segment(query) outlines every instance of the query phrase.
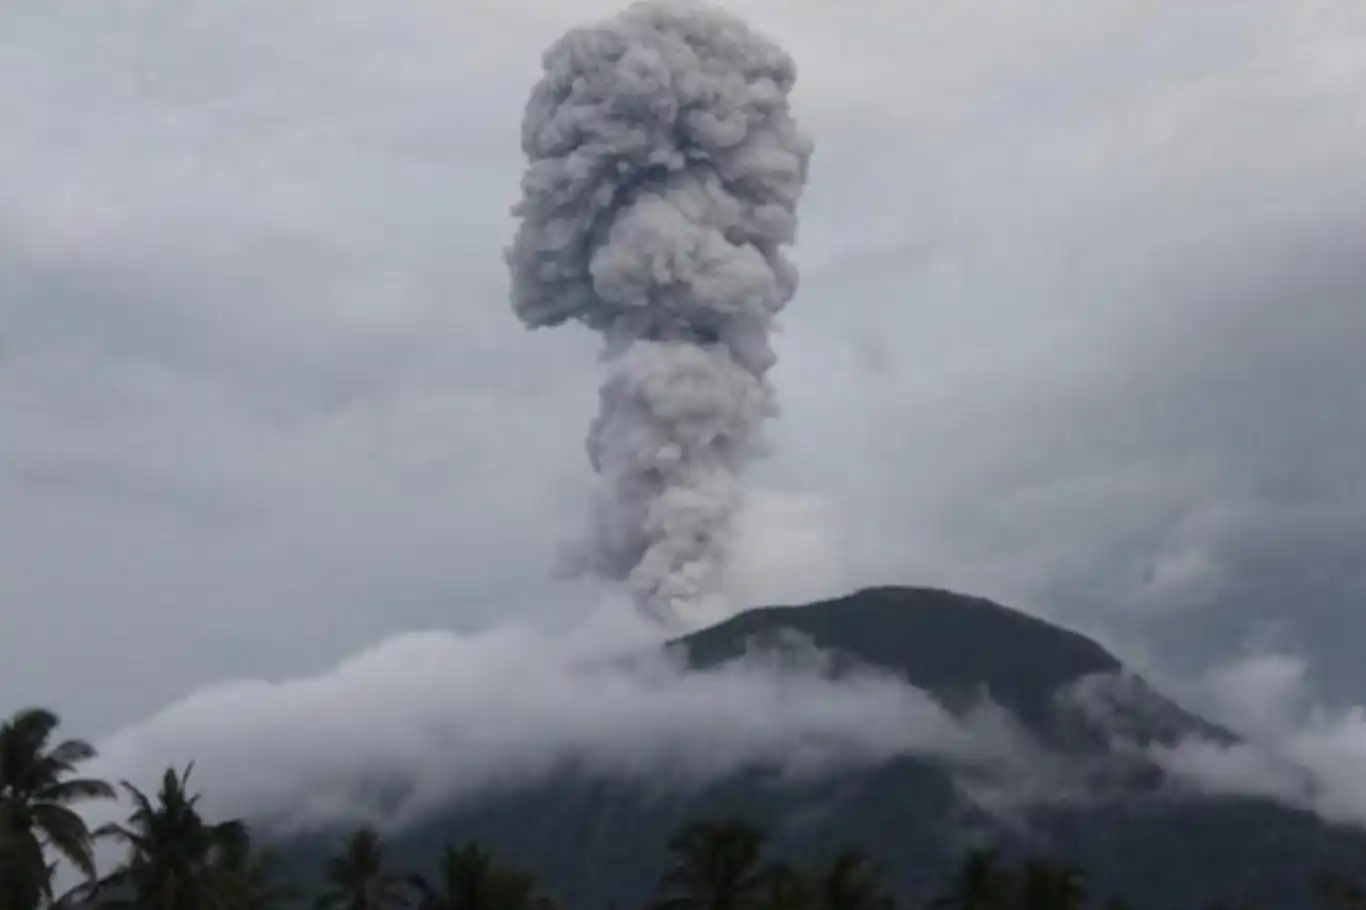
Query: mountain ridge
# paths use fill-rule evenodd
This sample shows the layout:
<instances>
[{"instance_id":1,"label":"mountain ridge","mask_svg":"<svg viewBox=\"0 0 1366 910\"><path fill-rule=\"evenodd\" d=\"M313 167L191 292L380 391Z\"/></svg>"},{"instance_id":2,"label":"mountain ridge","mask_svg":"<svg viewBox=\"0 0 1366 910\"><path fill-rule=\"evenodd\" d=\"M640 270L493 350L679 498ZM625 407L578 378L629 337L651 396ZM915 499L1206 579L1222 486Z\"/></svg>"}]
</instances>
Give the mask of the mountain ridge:
<instances>
[{"instance_id":1,"label":"mountain ridge","mask_svg":"<svg viewBox=\"0 0 1366 910\"><path fill-rule=\"evenodd\" d=\"M835 672L865 665L895 672L910 684L959 710L984 697L1007 708L1034 731L1061 747L1067 738L1057 727L1060 694L1067 697L1069 689L1101 677L1123 678L1128 704L1108 706L1113 710L1146 708L1167 714L1163 729L1150 729L1139 740L1172 743L1184 735L1201 735L1225 744L1238 741L1234 733L1193 714L1159 694L1104 647L1087 636L985 598L963 595L942 588L880 585L804 605L759 607L666 643L665 648L681 655L692 669L706 670L740 657L751 644L775 648L774 630L799 633L818 649L836 658ZM1123 728L1122 717L1108 716L1105 730L1093 729L1086 745L1098 745L1093 738ZM915 641L933 641L933 648L914 648Z\"/></svg>"},{"instance_id":2,"label":"mountain ridge","mask_svg":"<svg viewBox=\"0 0 1366 910\"><path fill-rule=\"evenodd\" d=\"M654 792L636 782L567 770L538 785L488 793L431 816L393 838L394 854L407 866L427 864L445 842L480 838L508 858L540 872L570 907L644 902L663 861L663 844L678 825L701 816L742 815L766 826L776 855L799 862L816 860L846 843L860 844L883 861L903 894L926 897L966 844L993 842L1009 856L1043 851L1087 869L1097 893L1121 896L1139 906L1205 905L1216 900L1292 908L1310 906L1306 884L1316 872L1353 870L1366 850L1366 837L1297 810L1254 798L1211 798L1180 791L1140 750L1148 742L1171 743L1189 735L1235 738L1156 693L1104 648L1082 635L990 601L938 589L880 586L812 604L754 609L665 644L691 671L704 672L753 653L790 648L795 638L829 658L826 670L832 677L866 667L890 670L959 713L984 696L1010 710L1050 750L1070 756L1108 787L1102 797L1025 807L1013 817L965 793L963 781L942 763L920 757L896 758L874 767L793 783L752 767L688 791ZM1115 735L1141 748L1127 754L1113 750ZM315 863L326 852L326 838L308 847Z\"/></svg>"}]
</instances>

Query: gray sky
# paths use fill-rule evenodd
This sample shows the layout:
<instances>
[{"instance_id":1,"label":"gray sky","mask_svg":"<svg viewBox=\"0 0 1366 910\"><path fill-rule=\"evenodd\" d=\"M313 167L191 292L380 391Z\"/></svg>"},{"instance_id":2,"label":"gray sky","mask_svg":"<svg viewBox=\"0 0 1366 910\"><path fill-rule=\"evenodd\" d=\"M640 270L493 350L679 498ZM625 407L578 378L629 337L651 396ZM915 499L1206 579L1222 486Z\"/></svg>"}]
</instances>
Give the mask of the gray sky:
<instances>
[{"instance_id":1,"label":"gray sky","mask_svg":"<svg viewBox=\"0 0 1366 910\"><path fill-rule=\"evenodd\" d=\"M217 680L313 674L397 631L492 626L511 616L569 624L597 597L548 578L557 545L582 522L591 477L582 444L600 379L593 337L573 330L526 334L508 309L502 253L520 173L519 118L543 48L567 26L617 7L604 2L433 2L134 0L10 0L0 10L0 710L35 702L58 708L73 731L101 737ZM871 582L927 583L995 597L1090 629L1143 667L1178 678L1253 648L1295 654L1313 691L1366 701L1359 642L1366 641L1366 381L1366 7L1351 1L1258 0L915 4L745 0L730 5L783 43L800 63L795 111L818 142L797 256L805 277L778 339L776 453L751 476L757 495L735 589L745 598L791 600Z\"/></svg>"}]
</instances>

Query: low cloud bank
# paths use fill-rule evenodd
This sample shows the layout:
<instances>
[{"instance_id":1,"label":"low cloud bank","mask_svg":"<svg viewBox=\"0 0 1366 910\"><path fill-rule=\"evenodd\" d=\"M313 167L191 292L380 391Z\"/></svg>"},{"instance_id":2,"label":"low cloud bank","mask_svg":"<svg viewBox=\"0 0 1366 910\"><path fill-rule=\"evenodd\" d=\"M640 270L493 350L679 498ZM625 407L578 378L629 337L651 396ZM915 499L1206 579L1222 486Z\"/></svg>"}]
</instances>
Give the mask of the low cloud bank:
<instances>
[{"instance_id":1,"label":"low cloud bank","mask_svg":"<svg viewBox=\"0 0 1366 910\"><path fill-rule=\"evenodd\" d=\"M1317 700L1310 682L1308 664L1301 658L1288 654L1259 653L1210 671L1195 689L1211 715L1238 732L1243 741L1231 745L1204 738L1188 738L1173 746L1151 750L1154 758L1180 781L1205 794L1265 797L1312 811L1329 821L1366 827L1366 709L1361 705L1329 705Z\"/></svg>"},{"instance_id":2,"label":"low cloud bank","mask_svg":"<svg viewBox=\"0 0 1366 910\"><path fill-rule=\"evenodd\" d=\"M209 814L247 817L284 831L364 821L395 829L471 795L537 783L564 769L672 788L701 784L747 767L768 767L794 777L877 763L903 754L934 757L977 770L1021 756L1019 733L1002 711L988 704L960 719L899 678L869 669L835 681L823 677L823 656L808 646L752 654L717 670L691 674L662 652L656 633L615 604L566 634L514 623L479 632L418 631L390 638L320 676L276 682L236 681L207 688L101 743L97 773L152 787L165 767L195 761L194 782Z\"/></svg>"}]
</instances>

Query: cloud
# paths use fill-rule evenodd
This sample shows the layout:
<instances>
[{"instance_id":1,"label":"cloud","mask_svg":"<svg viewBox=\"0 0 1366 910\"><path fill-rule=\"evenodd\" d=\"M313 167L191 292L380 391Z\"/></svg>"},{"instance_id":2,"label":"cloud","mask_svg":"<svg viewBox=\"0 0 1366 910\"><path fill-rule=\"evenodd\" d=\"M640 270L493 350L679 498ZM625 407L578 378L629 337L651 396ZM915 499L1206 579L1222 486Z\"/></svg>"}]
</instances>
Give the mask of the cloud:
<instances>
[{"instance_id":1,"label":"cloud","mask_svg":"<svg viewBox=\"0 0 1366 910\"><path fill-rule=\"evenodd\" d=\"M1313 811L1330 821L1366 826L1366 707L1357 705L1334 706L1318 700L1307 680L1309 668L1301 657L1264 651L1211 671L1199 685L1212 716L1225 720L1243 739L1234 745L1195 737L1151 752L1179 780L1199 791L1219 795L1239 794L1266 797Z\"/></svg>"},{"instance_id":2,"label":"cloud","mask_svg":"<svg viewBox=\"0 0 1366 910\"><path fill-rule=\"evenodd\" d=\"M1030 760L1027 737L1003 711L987 702L957 717L895 675L868 668L831 680L824 655L799 638L780 650L764 649L708 672L688 672L659 648L658 629L641 624L622 603L612 603L565 633L512 622L478 632L416 631L386 639L321 674L278 681L242 680L212 685L101 741L90 773L154 788L163 769L194 762L193 780L209 817L246 817L278 833L370 821L392 831L472 796L537 785L561 770L606 777L664 791L704 784L748 767L769 768L797 780L881 763L898 756L929 757L971 774L985 808L1003 811L1020 803L1006 798L1019 774L999 775ZM92 821L118 814L113 806L92 809Z\"/></svg>"},{"instance_id":3,"label":"cloud","mask_svg":"<svg viewBox=\"0 0 1366 910\"><path fill-rule=\"evenodd\" d=\"M6 413L0 471L0 663L6 667L6 706L53 704L72 731L102 736L216 680L317 674L381 638L414 628L483 627L507 617L563 626L596 598L548 579L558 543L580 526L590 498L581 429L595 407L595 345L587 333L526 334L508 315L504 247L520 168L517 124L543 48L569 25L617 9L618 2L403 3L122 0L71 7L20 0L0 7L0 127L0 401ZM1126 655L1148 653L1183 674L1229 655L1257 628L1275 626L1327 694L1360 697L1365 503L1360 238L1366 231L1366 129L1361 118L1366 8L1348 2L1064 2L1043 10L986 0L944 6L742 1L732 6L792 51L800 70L793 108L818 142L796 255L804 277L777 339L775 453L751 475L754 487L821 502L839 529L833 556L814 556L826 519L813 519L780 566L839 566L830 583L923 582L978 593L1086 628ZM735 566L737 599L769 597L761 545Z\"/></svg>"},{"instance_id":4,"label":"cloud","mask_svg":"<svg viewBox=\"0 0 1366 910\"><path fill-rule=\"evenodd\" d=\"M847 593L849 584L844 559L844 526L848 519L836 503L815 494L760 489L747 492L738 517L725 591L730 605L769 604L797 605Z\"/></svg>"}]
</instances>

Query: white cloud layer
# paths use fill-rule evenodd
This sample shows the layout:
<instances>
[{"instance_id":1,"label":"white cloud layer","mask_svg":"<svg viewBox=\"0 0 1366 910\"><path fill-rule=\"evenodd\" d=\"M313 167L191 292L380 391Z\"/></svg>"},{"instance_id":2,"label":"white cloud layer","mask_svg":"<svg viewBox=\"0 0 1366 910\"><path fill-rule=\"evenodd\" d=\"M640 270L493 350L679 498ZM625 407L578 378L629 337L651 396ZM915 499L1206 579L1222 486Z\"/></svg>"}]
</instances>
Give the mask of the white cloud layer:
<instances>
[{"instance_id":1,"label":"white cloud layer","mask_svg":"<svg viewBox=\"0 0 1366 910\"><path fill-rule=\"evenodd\" d=\"M1213 670L1198 686L1208 711L1244 738L1233 746L1196 738L1154 753L1162 765L1191 786L1208 793L1263 796L1317 812L1326 819L1366 827L1366 708L1359 704L1334 706L1318 701L1307 681L1308 667L1302 658L1266 651Z\"/></svg>"},{"instance_id":2,"label":"white cloud layer","mask_svg":"<svg viewBox=\"0 0 1366 910\"><path fill-rule=\"evenodd\" d=\"M1032 759L1027 738L1002 710L986 702L959 719L900 678L871 669L834 681L823 678L824 656L798 641L781 654L760 651L707 673L686 673L659 649L658 629L642 625L624 603L611 603L566 633L510 622L480 633L413 632L387 639L320 675L274 681L240 680L207 687L103 740L89 772L154 791L164 769L195 762L191 780L209 817L246 817L277 833L367 823L395 831L431 812L506 788L533 787L563 770L636 782L646 790L667 791L701 785L746 768L774 769L792 778L856 769L901 756L932 757L972 775L984 808L1001 813L1049 794L1041 775L1001 774ZM116 818L126 808L108 803L89 810L91 824ZM117 850L105 844L99 857L105 866L117 860Z\"/></svg>"}]
</instances>

